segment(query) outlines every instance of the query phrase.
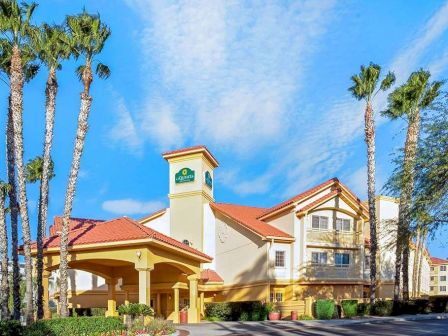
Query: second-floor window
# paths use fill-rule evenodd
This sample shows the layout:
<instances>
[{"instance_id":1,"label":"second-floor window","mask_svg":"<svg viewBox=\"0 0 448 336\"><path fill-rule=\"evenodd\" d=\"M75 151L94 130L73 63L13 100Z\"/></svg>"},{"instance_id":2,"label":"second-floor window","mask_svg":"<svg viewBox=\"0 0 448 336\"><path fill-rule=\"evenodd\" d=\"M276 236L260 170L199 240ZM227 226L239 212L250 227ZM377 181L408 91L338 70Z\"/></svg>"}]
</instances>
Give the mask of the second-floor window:
<instances>
[{"instance_id":1,"label":"second-floor window","mask_svg":"<svg viewBox=\"0 0 448 336\"><path fill-rule=\"evenodd\" d=\"M446 271L446 266L440 266L440 271Z\"/></svg>"},{"instance_id":2,"label":"second-floor window","mask_svg":"<svg viewBox=\"0 0 448 336\"><path fill-rule=\"evenodd\" d=\"M312 229L319 230L328 230L328 221L329 221L328 217L324 216L312 216Z\"/></svg>"},{"instance_id":3,"label":"second-floor window","mask_svg":"<svg viewBox=\"0 0 448 336\"><path fill-rule=\"evenodd\" d=\"M434 271L434 267L430 267L430 271Z\"/></svg>"},{"instance_id":4,"label":"second-floor window","mask_svg":"<svg viewBox=\"0 0 448 336\"><path fill-rule=\"evenodd\" d=\"M338 231L342 231L347 232L351 231L351 221L352 220L348 219L337 218L336 221L336 230Z\"/></svg>"},{"instance_id":5,"label":"second-floor window","mask_svg":"<svg viewBox=\"0 0 448 336\"><path fill-rule=\"evenodd\" d=\"M446 290L446 286L440 286L440 290L441 292L445 292Z\"/></svg>"},{"instance_id":6,"label":"second-floor window","mask_svg":"<svg viewBox=\"0 0 448 336\"><path fill-rule=\"evenodd\" d=\"M275 267L285 267L285 251L277 251L279 250L275 251Z\"/></svg>"},{"instance_id":7,"label":"second-floor window","mask_svg":"<svg viewBox=\"0 0 448 336\"><path fill-rule=\"evenodd\" d=\"M430 286L430 291L434 291L434 286Z\"/></svg>"},{"instance_id":8,"label":"second-floor window","mask_svg":"<svg viewBox=\"0 0 448 336\"><path fill-rule=\"evenodd\" d=\"M445 282L446 280L446 276L440 276L440 281Z\"/></svg>"},{"instance_id":9,"label":"second-floor window","mask_svg":"<svg viewBox=\"0 0 448 336\"><path fill-rule=\"evenodd\" d=\"M430 281L434 281L435 279L434 275L433 277L432 275L430 278Z\"/></svg>"},{"instance_id":10,"label":"second-floor window","mask_svg":"<svg viewBox=\"0 0 448 336\"><path fill-rule=\"evenodd\" d=\"M350 263L350 254L348 253L335 253L335 266L338 267L348 267Z\"/></svg>"},{"instance_id":11,"label":"second-floor window","mask_svg":"<svg viewBox=\"0 0 448 336\"><path fill-rule=\"evenodd\" d=\"M312 252L312 264L323 265L327 264L327 252Z\"/></svg>"}]
</instances>

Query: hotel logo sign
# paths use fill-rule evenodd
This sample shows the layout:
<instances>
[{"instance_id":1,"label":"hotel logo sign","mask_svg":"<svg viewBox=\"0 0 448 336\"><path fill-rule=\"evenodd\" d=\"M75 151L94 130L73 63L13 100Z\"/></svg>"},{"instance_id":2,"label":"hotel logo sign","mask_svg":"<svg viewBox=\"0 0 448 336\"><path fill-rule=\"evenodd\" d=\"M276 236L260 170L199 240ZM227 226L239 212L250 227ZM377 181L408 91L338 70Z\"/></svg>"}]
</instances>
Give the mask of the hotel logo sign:
<instances>
[{"instance_id":1,"label":"hotel logo sign","mask_svg":"<svg viewBox=\"0 0 448 336\"><path fill-rule=\"evenodd\" d=\"M208 187L212 188L213 183L211 175L209 171L206 171L205 174L205 183Z\"/></svg>"},{"instance_id":2,"label":"hotel logo sign","mask_svg":"<svg viewBox=\"0 0 448 336\"><path fill-rule=\"evenodd\" d=\"M181 168L175 175L175 183L181 183L190 182L194 181L195 177L195 172L189 168Z\"/></svg>"}]
</instances>

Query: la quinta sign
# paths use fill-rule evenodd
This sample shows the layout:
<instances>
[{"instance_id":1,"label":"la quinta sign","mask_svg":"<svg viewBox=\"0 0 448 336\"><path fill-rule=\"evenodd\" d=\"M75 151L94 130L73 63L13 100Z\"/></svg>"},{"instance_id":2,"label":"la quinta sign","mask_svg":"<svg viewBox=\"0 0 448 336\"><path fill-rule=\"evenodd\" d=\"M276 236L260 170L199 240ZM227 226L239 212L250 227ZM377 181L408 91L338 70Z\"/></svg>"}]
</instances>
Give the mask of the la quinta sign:
<instances>
[{"instance_id":1,"label":"la quinta sign","mask_svg":"<svg viewBox=\"0 0 448 336\"><path fill-rule=\"evenodd\" d=\"M195 172L189 168L186 167L179 170L175 175L175 183L181 183L190 182L194 181L195 177Z\"/></svg>"}]
</instances>

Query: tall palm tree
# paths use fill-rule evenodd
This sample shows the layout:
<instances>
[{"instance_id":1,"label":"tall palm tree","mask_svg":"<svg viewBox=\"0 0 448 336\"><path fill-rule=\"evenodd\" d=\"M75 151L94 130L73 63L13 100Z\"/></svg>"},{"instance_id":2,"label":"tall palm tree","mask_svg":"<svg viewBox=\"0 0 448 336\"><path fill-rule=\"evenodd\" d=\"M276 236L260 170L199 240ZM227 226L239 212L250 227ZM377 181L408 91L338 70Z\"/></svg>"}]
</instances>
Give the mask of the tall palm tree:
<instances>
[{"instance_id":1,"label":"tall palm tree","mask_svg":"<svg viewBox=\"0 0 448 336\"><path fill-rule=\"evenodd\" d=\"M76 54L84 58L84 64L77 68L77 72L79 77L83 84L84 89L81 93L81 104L79 113L76 137L71 167L67 186L63 216L63 222L61 231L60 254L60 301L61 307L60 312L62 317L68 317L68 311L67 292L68 286L67 275L68 263L68 245L69 221L71 214L77 179L80 167L80 163L88 127L88 118L90 111L92 99L89 92L91 84L93 80L92 65L97 55L101 53L106 41L110 35L110 30L101 20L99 15L91 15L85 12L75 16L68 16L66 20L66 24L68 28L68 34ZM100 78L106 78L110 76L110 71L108 67L98 61L95 71Z\"/></svg>"},{"instance_id":2,"label":"tall palm tree","mask_svg":"<svg viewBox=\"0 0 448 336\"><path fill-rule=\"evenodd\" d=\"M63 28L58 26L50 26L44 23L39 32L33 40L33 46L37 53L40 59L46 66L48 70L48 75L45 93L46 97L45 110L45 131L43 153L41 160L42 165L42 169L40 181L40 192L38 212L37 247L37 296L36 300L37 306L37 318L40 319L44 317L42 276L43 272L43 239L46 233L46 226L48 209L49 193L49 182L52 168L51 151L52 146L58 84L56 74L61 67L61 61L70 57L71 51L70 45L66 43L67 37Z\"/></svg>"},{"instance_id":3,"label":"tall palm tree","mask_svg":"<svg viewBox=\"0 0 448 336\"><path fill-rule=\"evenodd\" d=\"M407 121L408 125L404 149L404 155L401 176L399 183L400 194L398 224L395 279L394 288L394 301L397 302L400 298L401 271L403 274L403 300L409 300L409 256L411 231L410 233L412 198L414 186L417 143L420 135L421 111L428 108L440 93L440 88L443 83L439 81L430 82L430 72L422 69L411 74L407 82L396 89L388 96L388 108L381 113L391 119L395 119L404 117Z\"/></svg>"},{"instance_id":4,"label":"tall palm tree","mask_svg":"<svg viewBox=\"0 0 448 336\"><path fill-rule=\"evenodd\" d=\"M23 156L24 149L23 142L23 94L24 76L22 60L22 49L28 44L34 28L30 22L34 11L37 6L35 3L19 5L15 0L0 0L0 30L12 46L12 51L10 71L10 96L13 125L14 151L19 191L19 207L22 227L23 247L25 258L26 302L26 321L28 325L33 319L33 292L32 269L31 246L31 237L28 213L25 172Z\"/></svg>"},{"instance_id":5,"label":"tall palm tree","mask_svg":"<svg viewBox=\"0 0 448 336\"><path fill-rule=\"evenodd\" d=\"M376 297L377 275L377 268L376 264L377 252L377 223L375 203L375 124L374 113L372 104L372 100L377 95L379 91L384 91L390 88L395 81L395 77L393 73L389 72L383 80L378 89L378 84L381 70L381 66L371 63L366 67L361 65L360 73L351 77L354 85L348 89L357 100L364 100L366 104L364 117L365 123L365 140L367 147L367 184L368 194L369 216L371 244L370 249L370 302L373 303Z\"/></svg>"},{"instance_id":6,"label":"tall palm tree","mask_svg":"<svg viewBox=\"0 0 448 336\"><path fill-rule=\"evenodd\" d=\"M0 245L1 267L0 301L1 307L1 320L9 319L9 296L10 292L9 283L8 265L9 261L8 254L8 241L7 226L5 212L5 202L6 196L8 192L9 186L8 184L0 180Z\"/></svg>"}]
</instances>

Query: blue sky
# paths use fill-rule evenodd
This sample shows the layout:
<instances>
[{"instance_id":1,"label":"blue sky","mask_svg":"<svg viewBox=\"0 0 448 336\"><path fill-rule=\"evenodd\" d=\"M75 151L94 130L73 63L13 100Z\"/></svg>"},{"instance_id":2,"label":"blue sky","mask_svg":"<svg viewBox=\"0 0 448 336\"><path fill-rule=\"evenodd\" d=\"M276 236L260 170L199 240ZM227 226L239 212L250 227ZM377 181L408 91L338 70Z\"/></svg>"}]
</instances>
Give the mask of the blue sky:
<instances>
[{"instance_id":1,"label":"blue sky","mask_svg":"<svg viewBox=\"0 0 448 336\"><path fill-rule=\"evenodd\" d=\"M221 163L215 174L216 201L262 206L269 206L336 175L362 198L366 196L365 156L362 105L349 96L350 76L358 71L360 65L373 61L396 73L399 84L413 71L421 67L431 70L435 79L448 78L448 2L440 1L295 1L289 2L193 1L103 0L89 1L47 0L41 2L36 12L36 22L60 23L66 14L76 14L85 6L88 11L101 13L102 19L111 26L112 35L100 59L111 67L112 75L107 81L95 79L92 86L93 103L89 130L73 212L78 217L109 218L124 215L138 218L167 204L168 180L167 164L160 156L161 151L197 144L206 144ZM74 74L77 62L70 60L59 74L59 89L53 157L57 174L51 184L50 218L61 213L72 152L81 86ZM43 140L45 68L25 89L25 158L29 159L41 154ZM399 121L391 122L378 117L377 144L378 190L391 172L393 154L403 143L405 125ZM430 242L430 252L440 257L447 257L447 232L442 230L435 241ZM36 186L29 186L30 213L35 223L38 194ZM8 89L5 85L0 92L0 108L6 111ZM385 107L387 95L378 95L374 108L378 112ZM5 113L0 125L4 129ZM3 146L0 155L5 158Z\"/></svg>"}]
</instances>

